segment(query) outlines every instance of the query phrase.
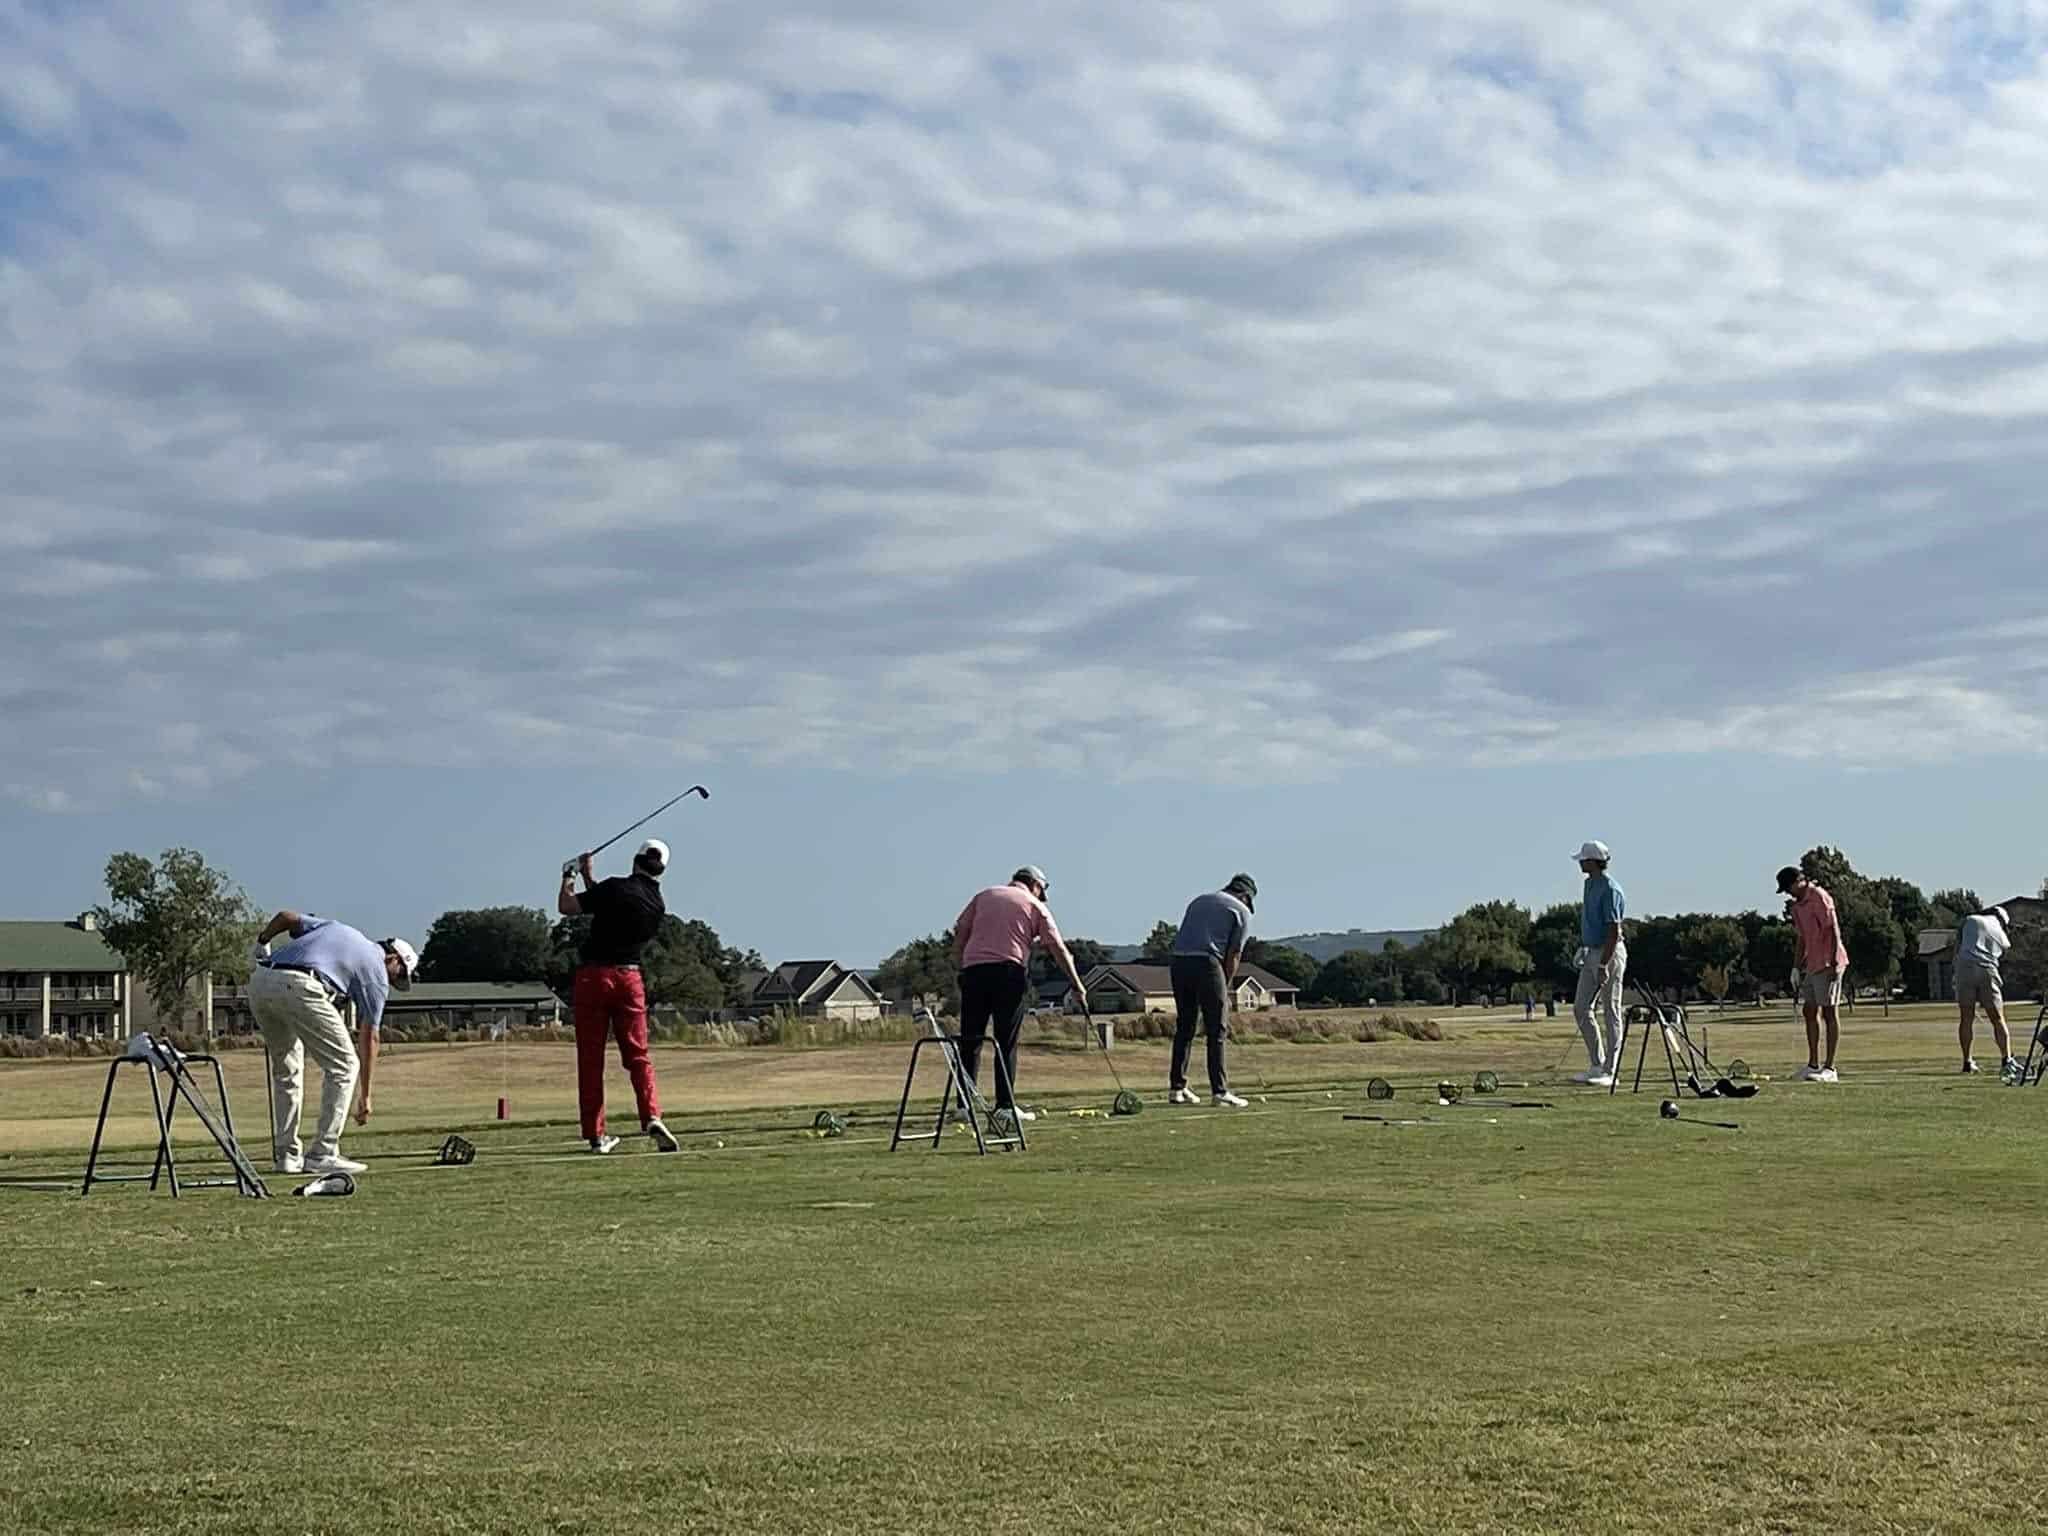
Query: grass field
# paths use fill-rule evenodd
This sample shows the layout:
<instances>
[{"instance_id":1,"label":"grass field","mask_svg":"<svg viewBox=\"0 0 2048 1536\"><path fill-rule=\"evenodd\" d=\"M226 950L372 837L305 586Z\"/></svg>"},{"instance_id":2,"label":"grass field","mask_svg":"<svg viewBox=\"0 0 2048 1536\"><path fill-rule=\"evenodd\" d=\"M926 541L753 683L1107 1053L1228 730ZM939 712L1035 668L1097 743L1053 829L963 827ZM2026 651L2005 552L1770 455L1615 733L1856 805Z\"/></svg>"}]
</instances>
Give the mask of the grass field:
<instances>
[{"instance_id":1,"label":"grass field","mask_svg":"<svg viewBox=\"0 0 2048 1536\"><path fill-rule=\"evenodd\" d=\"M887 1150L868 1114L843 1141L798 1138L811 1106L892 1103L906 1051L664 1051L660 1063L685 1155L575 1153L570 1054L558 1048L404 1047L383 1063L377 1121L347 1146L374 1165L355 1200L245 1202L225 1192L48 1194L25 1182L80 1167L104 1064L23 1062L0 1067L0 1344L8 1391L0 1470L8 1532L432 1533L1067 1531L2020 1531L2040 1528L2039 1434L2048 1406L2038 1275L2048 1257L2048 1092L1955 1078L1945 1010L1866 1011L1851 1023L1838 1088L1789 1083L1804 1048L1790 1019L1737 1012L1712 1020L1717 1055L1740 1055L1775 1079L1747 1104L1686 1104L1687 1120L1738 1120L1739 1132L1659 1120L1655 1099L1544 1087L1550 1110L1365 1103L1362 1078L1545 1077L1570 1025L1447 1024L1446 1042L1264 1047L1236 1067L1239 1088L1272 1097L1240 1115L1162 1107L1163 1048L1119 1046L1124 1073L1154 1101L1132 1121L1066 1115L1110 1098L1102 1064L1069 1051L1027 1054L1023 1095L1048 1107L1026 1155ZM232 1061L241 1120L261 1144L260 1056ZM427 1166L442 1133L466 1126L482 1150L469 1169ZM1345 1121L1344 1112L1428 1117L1412 1127ZM502 1087L517 1118L490 1123Z\"/></svg>"}]
</instances>

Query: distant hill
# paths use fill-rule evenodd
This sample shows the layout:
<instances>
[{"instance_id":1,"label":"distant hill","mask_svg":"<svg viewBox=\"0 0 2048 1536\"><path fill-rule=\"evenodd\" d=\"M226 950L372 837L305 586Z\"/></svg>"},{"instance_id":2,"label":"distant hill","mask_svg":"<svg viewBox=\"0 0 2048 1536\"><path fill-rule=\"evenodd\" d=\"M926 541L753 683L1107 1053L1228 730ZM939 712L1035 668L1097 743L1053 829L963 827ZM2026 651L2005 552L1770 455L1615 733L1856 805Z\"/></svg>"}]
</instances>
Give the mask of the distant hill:
<instances>
[{"instance_id":1,"label":"distant hill","mask_svg":"<svg viewBox=\"0 0 2048 1536\"><path fill-rule=\"evenodd\" d=\"M1339 955L1356 949L1378 954L1390 939L1410 949L1437 930L1401 930L1324 932L1277 938L1269 942L1299 950L1320 963L1325 963Z\"/></svg>"},{"instance_id":2,"label":"distant hill","mask_svg":"<svg viewBox=\"0 0 2048 1536\"><path fill-rule=\"evenodd\" d=\"M1377 954L1390 939L1411 948L1435 929L1371 931L1354 930L1296 935L1271 939L1269 943L1297 949L1321 964L1353 949ZM1137 960L1141 952L1142 945L1112 946L1113 959L1119 963Z\"/></svg>"}]
</instances>

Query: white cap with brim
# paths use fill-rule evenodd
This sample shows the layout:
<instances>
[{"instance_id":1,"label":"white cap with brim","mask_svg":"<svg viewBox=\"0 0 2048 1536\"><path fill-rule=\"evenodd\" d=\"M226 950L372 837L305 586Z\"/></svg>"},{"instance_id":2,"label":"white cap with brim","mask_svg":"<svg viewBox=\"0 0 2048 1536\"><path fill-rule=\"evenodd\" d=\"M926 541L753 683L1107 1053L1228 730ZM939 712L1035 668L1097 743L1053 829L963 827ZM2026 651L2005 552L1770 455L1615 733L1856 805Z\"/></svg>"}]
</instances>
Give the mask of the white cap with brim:
<instances>
[{"instance_id":1,"label":"white cap with brim","mask_svg":"<svg viewBox=\"0 0 2048 1536\"><path fill-rule=\"evenodd\" d=\"M670 860L670 852L666 843L658 839L649 839L641 844L635 855L635 862L648 861L656 874L665 872Z\"/></svg>"},{"instance_id":2,"label":"white cap with brim","mask_svg":"<svg viewBox=\"0 0 2048 1536\"><path fill-rule=\"evenodd\" d=\"M1574 862L1582 864L1591 861L1603 863L1610 862L1611 856L1608 846L1596 840L1586 841L1574 856Z\"/></svg>"},{"instance_id":3,"label":"white cap with brim","mask_svg":"<svg viewBox=\"0 0 2048 1536\"><path fill-rule=\"evenodd\" d=\"M397 937L384 940L384 947L399 959L402 967L402 974L395 984L400 990L408 990L412 984L419 964L418 952L406 941Z\"/></svg>"},{"instance_id":4,"label":"white cap with brim","mask_svg":"<svg viewBox=\"0 0 2048 1536\"><path fill-rule=\"evenodd\" d=\"M1049 889L1049 882L1042 869L1034 865L1025 865L1018 868L1011 878L1012 882L1028 881L1043 889Z\"/></svg>"}]
</instances>

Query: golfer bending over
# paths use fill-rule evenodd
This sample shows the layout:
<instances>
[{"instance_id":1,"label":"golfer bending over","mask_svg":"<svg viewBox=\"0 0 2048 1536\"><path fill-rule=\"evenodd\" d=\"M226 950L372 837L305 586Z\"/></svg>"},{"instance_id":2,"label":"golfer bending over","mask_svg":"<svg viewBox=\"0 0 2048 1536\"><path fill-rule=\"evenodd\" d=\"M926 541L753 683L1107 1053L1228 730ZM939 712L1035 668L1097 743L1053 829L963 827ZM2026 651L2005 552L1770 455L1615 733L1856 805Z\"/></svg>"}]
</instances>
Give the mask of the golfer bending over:
<instances>
[{"instance_id":1,"label":"golfer bending over","mask_svg":"<svg viewBox=\"0 0 2048 1536\"><path fill-rule=\"evenodd\" d=\"M258 934L248 992L252 1011L265 1040L275 1129L274 1170L282 1174L361 1173L366 1165L341 1156L339 1145L351 1101L361 1081L355 1121L366 1124L372 1114L372 1079L383 1012L391 988L409 989L419 960L413 946L396 937L374 942L350 926L314 915L279 910ZM304 1063L309 1054L324 1077L321 1112L310 1150L300 1142ZM357 1008L360 1048L351 1040L340 1007L351 1001ZM271 940L288 933L289 942L271 951Z\"/></svg>"},{"instance_id":2,"label":"golfer bending over","mask_svg":"<svg viewBox=\"0 0 2048 1536\"><path fill-rule=\"evenodd\" d=\"M1981 1005L1989 1021L2000 1053L2002 1077L2016 1075L2020 1066L2013 1056L2009 1032L2003 1013L2001 963L2003 954L2011 947L2009 918L2004 908L1993 906L1965 919L1959 927L1954 966L1955 995L1959 1006L1959 1042L1963 1058L1962 1073L1973 1074L1979 1071L1972 1054L1975 1011Z\"/></svg>"},{"instance_id":3,"label":"golfer bending over","mask_svg":"<svg viewBox=\"0 0 2048 1536\"><path fill-rule=\"evenodd\" d=\"M1045 901L1049 888L1045 874L1036 866L1019 867L1008 884L983 889L970 900L954 924L954 950L959 973L961 1070L969 1086L975 1084L984 1040L992 1025L1002 1070L996 1072L997 1115L1014 1114L1027 1123L1036 1116L1015 1106L1017 1048L1029 992L1029 958L1035 944L1053 956L1065 972L1085 1012L1086 989Z\"/></svg>"},{"instance_id":4,"label":"golfer bending over","mask_svg":"<svg viewBox=\"0 0 2048 1536\"><path fill-rule=\"evenodd\" d=\"M1244 1107L1247 1101L1230 1091L1226 1072L1224 1039L1229 999L1250 927L1257 891L1253 877L1239 872L1221 890L1196 897L1187 908L1171 952L1170 971L1177 1012L1177 1026L1171 1055L1169 1104L1190 1105L1200 1102L1187 1086L1187 1071L1198 1020L1207 1037L1207 1072L1213 1104L1220 1107Z\"/></svg>"},{"instance_id":5,"label":"golfer bending over","mask_svg":"<svg viewBox=\"0 0 2048 1536\"><path fill-rule=\"evenodd\" d=\"M1840 1036L1839 1009L1848 956L1840 934L1835 902L1824 888L1807 878L1799 868L1787 866L1778 872L1778 890L1791 898L1788 911L1796 932L1799 950L1800 994L1809 1048L1809 1062L1798 1075L1800 1081L1837 1083L1836 1059ZM1826 1028L1825 1059L1821 1054L1821 1022Z\"/></svg>"},{"instance_id":6,"label":"golfer bending over","mask_svg":"<svg viewBox=\"0 0 2048 1536\"><path fill-rule=\"evenodd\" d=\"M1597 1087L1611 1087L1619 1070L1623 1038L1623 1000L1628 954L1623 930L1626 908L1624 892L1606 873L1611 857L1607 844L1588 840L1576 856L1585 877L1578 979L1573 1012L1589 1056L1589 1069L1572 1080Z\"/></svg>"},{"instance_id":7,"label":"golfer bending over","mask_svg":"<svg viewBox=\"0 0 2048 1536\"><path fill-rule=\"evenodd\" d=\"M667 912L659 883L670 858L665 843L650 838L636 851L630 875L596 882L589 853L564 866L557 911L567 917L586 913L593 918L574 977L572 1003L577 1055L579 1107L582 1133L594 1153L610 1153L619 1139L606 1133L604 1062L606 1040L616 1034L620 1058L632 1084L641 1127L661 1153L680 1151L679 1143L661 1121L655 1072L650 1054L645 991L639 962L645 945L656 935ZM579 868L586 888L579 894L573 886Z\"/></svg>"}]
</instances>

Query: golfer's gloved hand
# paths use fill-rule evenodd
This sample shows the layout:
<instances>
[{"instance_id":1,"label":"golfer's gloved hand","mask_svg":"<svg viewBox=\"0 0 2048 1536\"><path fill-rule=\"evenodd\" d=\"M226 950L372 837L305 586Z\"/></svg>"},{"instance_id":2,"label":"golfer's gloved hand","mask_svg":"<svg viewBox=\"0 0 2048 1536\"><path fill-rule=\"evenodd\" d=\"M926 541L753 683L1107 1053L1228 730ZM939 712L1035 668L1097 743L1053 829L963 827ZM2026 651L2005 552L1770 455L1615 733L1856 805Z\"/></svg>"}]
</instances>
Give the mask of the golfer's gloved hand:
<instances>
[{"instance_id":1,"label":"golfer's gloved hand","mask_svg":"<svg viewBox=\"0 0 2048 1536\"><path fill-rule=\"evenodd\" d=\"M564 881L570 881L574 879L577 868L577 861L573 858L564 862L561 873Z\"/></svg>"},{"instance_id":2,"label":"golfer's gloved hand","mask_svg":"<svg viewBox=\"0 0 2048 1536\"><path fill-rule=\"evenodd\" d=\"M269 957L271 951L269 944L257 940L250 945L249 958L252 964L258 964Z\"/></svg>"}]
</instances>

